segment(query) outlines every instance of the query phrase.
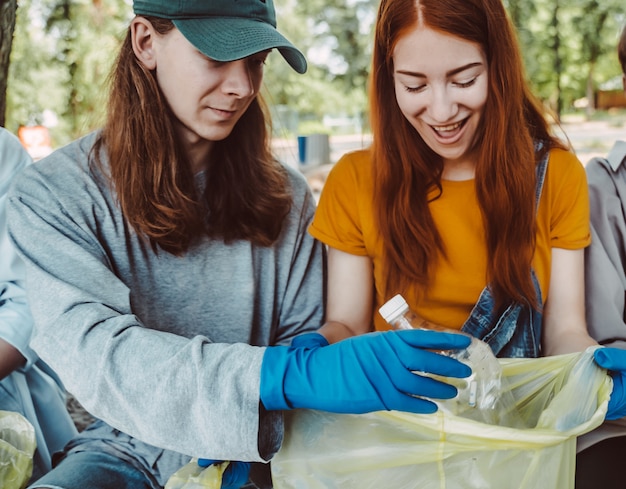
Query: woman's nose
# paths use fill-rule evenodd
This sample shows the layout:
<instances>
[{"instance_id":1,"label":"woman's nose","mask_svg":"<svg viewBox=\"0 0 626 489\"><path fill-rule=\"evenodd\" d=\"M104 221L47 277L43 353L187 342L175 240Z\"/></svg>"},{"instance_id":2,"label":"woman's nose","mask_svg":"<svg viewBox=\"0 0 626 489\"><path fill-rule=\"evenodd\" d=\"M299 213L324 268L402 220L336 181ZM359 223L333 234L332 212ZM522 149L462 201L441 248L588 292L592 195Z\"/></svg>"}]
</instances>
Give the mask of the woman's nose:
<instances>
[{"instance_id":1,"label":"woman's nose","mask_svg":"<svg viewBox=\"0 0 626 489\"><path fill-rule=\"evenodd\" d=\"M431 96L429 101L428 110L429 115L433 122L442 123L450 122L456 116L458 109L458 105L454 99L450 95L447 89L443 87L435 88L431 91Z\"/></svg>"}]
</instances>

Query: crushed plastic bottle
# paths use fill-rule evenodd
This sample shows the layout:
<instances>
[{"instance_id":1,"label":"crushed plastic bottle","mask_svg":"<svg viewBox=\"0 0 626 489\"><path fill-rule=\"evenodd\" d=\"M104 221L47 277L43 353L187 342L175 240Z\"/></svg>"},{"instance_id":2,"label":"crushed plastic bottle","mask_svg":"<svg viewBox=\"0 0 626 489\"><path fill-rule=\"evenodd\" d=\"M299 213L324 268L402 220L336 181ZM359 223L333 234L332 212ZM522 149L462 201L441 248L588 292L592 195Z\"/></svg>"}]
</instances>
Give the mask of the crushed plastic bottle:
<instances>
[{"instance_id":1,"label":"crushed plastic bottle","mask_svg":"<svg viewBox=\"0 0 626 489\"><path fill-rule=\"evenodd\" d=\"M427 322L418 317L409 307L402 295L398 294L383 305L379 310L382 317L395 329L428 329L467 335L471 337L471 343L467 348L459 350L440 351L436 352L452 357L470 366L472 373L469 377L461 379L439 376L420 372L420 375L427 375L455 386L459 392L455 398L447 400L433 400L441 410L456 415L494 425L513 427L523 427L524 425L517 411L516 404L510 389L505 388L501 365L487 344L478 339L460 331L447 329Z\"/></svg>"}]
</instances>

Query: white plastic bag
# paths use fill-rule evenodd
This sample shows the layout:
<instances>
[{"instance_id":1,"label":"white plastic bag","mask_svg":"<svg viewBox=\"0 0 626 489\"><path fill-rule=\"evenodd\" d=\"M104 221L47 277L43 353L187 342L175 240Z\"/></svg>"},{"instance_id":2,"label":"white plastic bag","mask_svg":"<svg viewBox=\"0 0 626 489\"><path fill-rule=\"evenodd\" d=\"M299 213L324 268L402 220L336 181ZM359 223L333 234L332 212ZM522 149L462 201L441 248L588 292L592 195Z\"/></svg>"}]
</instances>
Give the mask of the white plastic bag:
<instances>
[{"instance_id":1,"label":"white plastic bag","mask_svg":"<svg viewBox=\"0 0 626 489\"><path fill-rule=\"evenodd\" d=\"M379 412L361 415L345 415L306 410L295 410L285 414L285 438L281 449L271 462L274 489L491 489L565 489L574 487L576 437L593 429L603 423L612 387L611 378L593 362L593 347L582 353L533 359L502 359L503 374L516 401L516 406L525 424L524 429L492 425L441 411L431 415L420 415L395 412Z\"/></svg>"}]
</instances>

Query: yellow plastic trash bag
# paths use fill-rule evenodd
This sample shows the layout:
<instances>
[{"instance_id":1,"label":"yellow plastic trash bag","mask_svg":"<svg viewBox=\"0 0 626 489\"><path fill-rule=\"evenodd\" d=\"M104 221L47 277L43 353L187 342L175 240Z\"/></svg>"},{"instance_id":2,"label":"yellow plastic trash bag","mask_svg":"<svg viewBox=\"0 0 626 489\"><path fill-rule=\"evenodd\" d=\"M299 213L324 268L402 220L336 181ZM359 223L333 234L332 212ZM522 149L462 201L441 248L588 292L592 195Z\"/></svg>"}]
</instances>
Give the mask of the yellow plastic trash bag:
<instances>
[{"instance_id":1,"label":"yellow plastic trash bag","mask_svg":"<svg viewBox=\"0 0 626 489\"><path fill-rule=\"evenodd\" d=\"M164 489L220 489L222 481L223 474L230 462L227 461L220 464L213 464L205 468L198 465L198 459L194 458L186 465L180 469L169 478Z\"/></svg>"},{"instance_id":2,"label":"yellow plastic trash bag","mask_svg":"<svg viewBox=\"0 0 626 489\"><path fill-rule=\"evenodd\" d=\"M32 474L33 466L33 457L36 447L36 441L34 429L30 422L19 413L7 411L0 411L0 488L5 489L20 489L25 488Z\"/></svg>"},{"instance_id":3,"label":"yellow plastic trash bag","mask_svg":"<svg viewBox=\"0 0 626 489\"><path fill-rule=\"evenodd\" d=\"M534 359L501 359L505 384L515 397L515 405L525 427L513 428L487 424L440 410L436 414L422 415L394 412L379 412L361 415L342 415L309 410L295 410L285 414L285 437L282 447L271 462L274 489L540 489L565 489L574 488L576 437L593 429L603 423L612 387L612 379L593 362L593 347L582 353Z\"/></svg>"}]
</instances>

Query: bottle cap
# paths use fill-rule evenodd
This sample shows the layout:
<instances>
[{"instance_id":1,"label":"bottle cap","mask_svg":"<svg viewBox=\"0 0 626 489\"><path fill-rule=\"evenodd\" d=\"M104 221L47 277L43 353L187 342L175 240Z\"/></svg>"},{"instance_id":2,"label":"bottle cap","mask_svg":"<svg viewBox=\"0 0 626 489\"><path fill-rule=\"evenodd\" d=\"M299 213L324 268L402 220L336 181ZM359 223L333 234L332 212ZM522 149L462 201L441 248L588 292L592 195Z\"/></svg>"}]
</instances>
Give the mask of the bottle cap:
<instances>
[{"instance_id":1,"label":"bottle cap","mask_svg":"<svg viewBox=\"0 0 626 489\"><path fill-rule=\"evenodd\" d=\"M389 300L379 308L379 312L384 319L389 323L391 323L400 316L409 310L408 304L402 295L398 294Z\"/></svg>"}]
</instances>

